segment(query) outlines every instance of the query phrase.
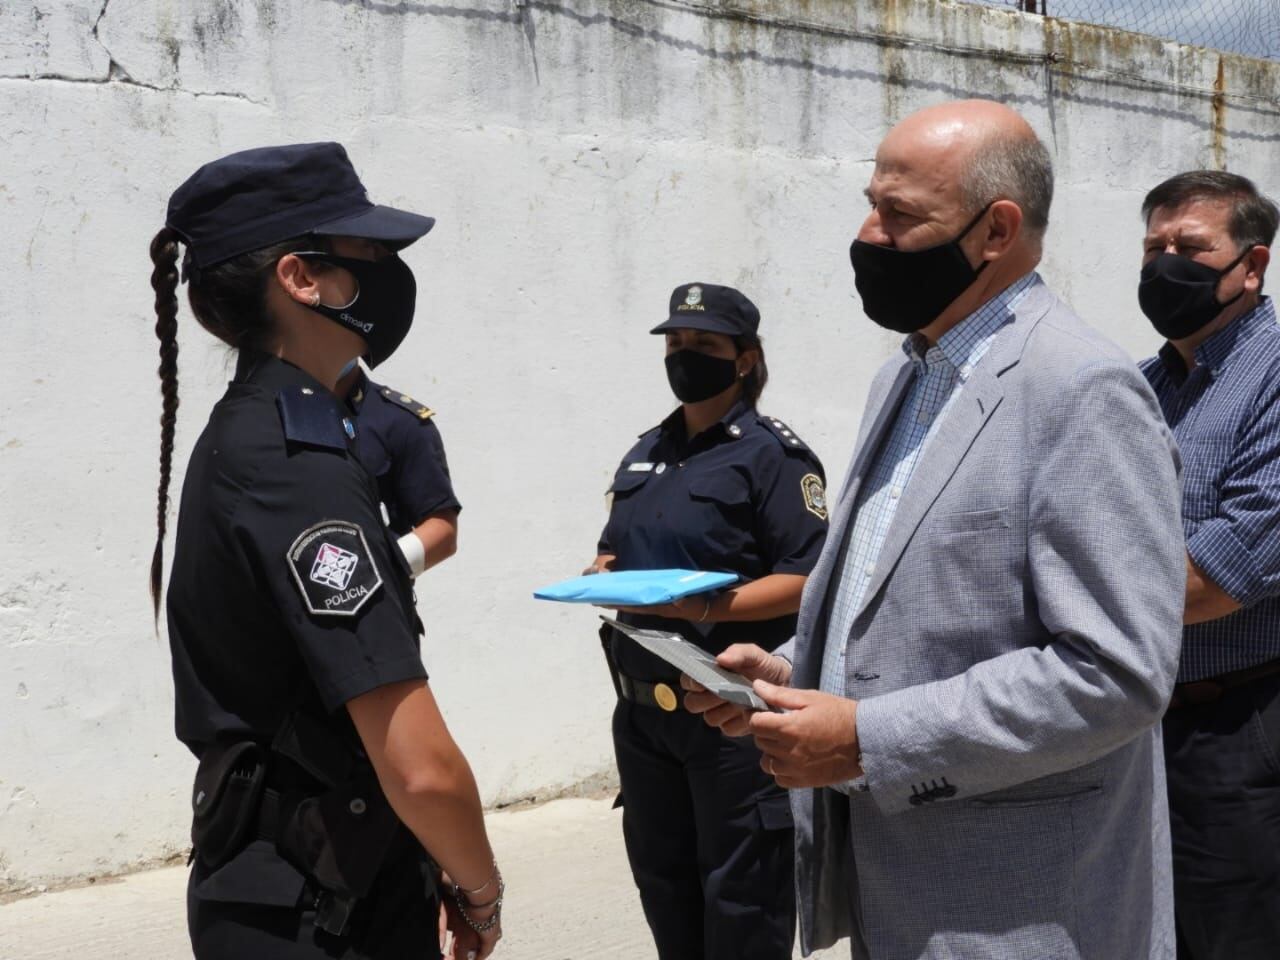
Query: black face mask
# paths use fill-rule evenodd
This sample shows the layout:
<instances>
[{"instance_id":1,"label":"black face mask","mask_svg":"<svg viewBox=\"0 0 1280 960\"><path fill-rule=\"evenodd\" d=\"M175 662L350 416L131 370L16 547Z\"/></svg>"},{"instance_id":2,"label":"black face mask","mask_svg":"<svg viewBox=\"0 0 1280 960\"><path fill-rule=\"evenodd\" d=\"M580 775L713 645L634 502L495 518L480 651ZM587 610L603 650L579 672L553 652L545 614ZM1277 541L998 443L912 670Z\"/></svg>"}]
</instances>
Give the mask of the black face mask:
<instances>
[{"instance_id":1,"label":"black face mask","mask_svg":"<svg viewBox=\"0 0 1280 960\"><path fill-rule=\"evenodd\" d=\"M300 258L319 261L346 269L355 277L358 291L350 303L335 308L324 303L309 305L311 309L358 333L367 343L366 361L371 369L388 358L407 336L413 320L416 296L416 281L410 268L396 255L388 255L376 261L345 257L323 252L303 252L295 254Z\"/></svg>"},{"instance_id":2,"label":"black face mask","mask_svg":"<svg viewBox=\"0 0 1280 960\"><path fill-rule=\"evenodd\" d=\"M855 282L865 314L878 325L903 334L913 333L929 325L962 293L973 283L989 261L985 261L976 269L969 264L960 242L986 214L989 204L953 240L921 250L905 251L856 240L851 244L850 257L855 274Z\"/></svg>"},{"instance_id":3,"label":"black face mask","mask_svg":"<svg viewBox=\"0 0 1280 960\"><path fill-rule=\"evenodd\" d=\"M673 393L682 403L695 403L707 400L727 390L737 379L736 361L712 356L692 350L683 349L666 355L665 362L668 378Z\"/></svg>"},{"instance_id":4,"label":"black face mask","mask_svg":"<svg viewBox=\"0 0 1280 960\"><path fill-rule=\"evenodd\" d=\"M1192 335L1214 320L1224 309L1239 300L1244 293L1244 289L1223 304L1216 299L1218 286L1221 279L1238 265L1251 250L1247 249L1224 269L1219 270L1180 255L1163 253L1142 267L1138 293L1140 307L1157 331L1168 340L1180 340Z\"/></svg>"}]
</instances>

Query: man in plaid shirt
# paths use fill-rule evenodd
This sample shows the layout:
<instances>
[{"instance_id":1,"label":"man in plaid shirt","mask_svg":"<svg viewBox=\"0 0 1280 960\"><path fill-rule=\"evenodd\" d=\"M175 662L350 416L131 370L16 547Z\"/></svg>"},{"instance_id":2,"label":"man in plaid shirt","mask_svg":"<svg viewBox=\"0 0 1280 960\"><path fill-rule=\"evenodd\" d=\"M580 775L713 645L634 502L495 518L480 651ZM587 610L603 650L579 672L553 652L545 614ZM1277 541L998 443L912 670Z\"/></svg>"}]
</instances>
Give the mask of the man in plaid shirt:
<instances>
[{"instance_id":1,"label":"man in plaid shirt","mask_svg":"<svg viewBox=\"0 0 1280 960\"><path fill-rule=\"evenodd\" d=\"M1182 651L1177 684L1164 727L1174 857L1175 893L1180 960L1273 960L1280 955L1280 334L1272 301L1261 292L1278 219L1277 207L1242 176L1218 171L1193 171L1173 177L1150 191L1141 207L1147 226L1139 299L1144 312L1167 344L1142 366L1180 447L1183 463L1183 517L1188 575Z\"/></svg>"}]
</instances>

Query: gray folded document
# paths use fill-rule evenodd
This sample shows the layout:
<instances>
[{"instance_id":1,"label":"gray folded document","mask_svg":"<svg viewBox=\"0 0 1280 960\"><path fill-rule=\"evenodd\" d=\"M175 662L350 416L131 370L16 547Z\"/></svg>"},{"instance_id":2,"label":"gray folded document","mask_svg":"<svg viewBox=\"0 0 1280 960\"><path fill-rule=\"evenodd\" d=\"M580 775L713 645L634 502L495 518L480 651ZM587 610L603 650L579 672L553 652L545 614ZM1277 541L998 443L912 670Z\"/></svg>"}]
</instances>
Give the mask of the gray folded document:
<instances>
[{"instance_id":1,"label":"gray folded document","mask_svg":"<svg viewBox=\"0 0 1280 960\"><path fill-rule=\"evenodd\" d=\"M676 633L635 627L602 615L600 619L634 640L647 650L675 667L713 693L726 701L757 710L776 712L754 692L751 681L718 665L713 655Z\"/></svg>"}]
</instances>

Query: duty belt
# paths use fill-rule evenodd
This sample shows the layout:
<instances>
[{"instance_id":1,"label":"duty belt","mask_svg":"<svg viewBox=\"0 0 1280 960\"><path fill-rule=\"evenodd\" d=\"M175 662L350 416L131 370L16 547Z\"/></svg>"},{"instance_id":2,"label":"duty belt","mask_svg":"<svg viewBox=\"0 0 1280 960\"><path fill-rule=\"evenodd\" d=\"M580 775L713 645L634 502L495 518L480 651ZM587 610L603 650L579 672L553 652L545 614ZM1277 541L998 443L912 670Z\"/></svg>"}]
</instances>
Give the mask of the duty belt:
<instances>
[{"instance_id":1,"label":"duty belt","mask_svg":"<svg viewBox=\"0 0 1280 960\"><path fill-rule=\"evenodd\" d=\"M684 692L678 684L661 682L652 683L635 679L615 670L615 686L622 698L641 705L658 708L666 712L675 712L683 702Z\"/></svg>"},{"instance_id":2,"label":"duty belt","mask_svg":"<svg viewBox=\"0 0 1280 960\"><path fill-rule=\"evenodd\" d=\"M684 692L677 682L650 682L633 678L619 670L616 665L612 654L611 643L612 628L606 625L601 628L600 635L604 654L615 690L619 698L648 707L655 707L665 712L674 712L684 703Z\"/></svg>"}]
</instances>

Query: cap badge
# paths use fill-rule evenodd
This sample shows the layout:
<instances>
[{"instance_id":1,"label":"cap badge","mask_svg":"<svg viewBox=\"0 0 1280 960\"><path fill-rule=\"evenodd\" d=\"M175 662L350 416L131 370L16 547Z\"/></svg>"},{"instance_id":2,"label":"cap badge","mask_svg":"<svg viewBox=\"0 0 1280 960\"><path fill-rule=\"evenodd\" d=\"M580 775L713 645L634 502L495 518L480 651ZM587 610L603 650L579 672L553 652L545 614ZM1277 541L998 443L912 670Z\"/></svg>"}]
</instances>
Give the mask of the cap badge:
<instances>
[{"instance_id":1,"label":"cap badge","mask_svg":"<svg viewBox=\"0 0 1280 960\"><path fill-rule=\"evenodd\" d=\"M702 295L702 288L696 284L691 286L687 292L686 300L686 304L690 306L696 306L701 303Z\"/></svg>"}]
</instances>

